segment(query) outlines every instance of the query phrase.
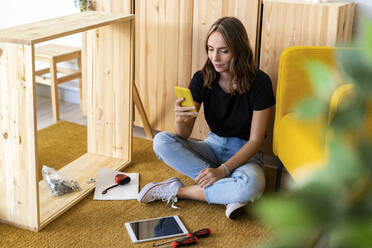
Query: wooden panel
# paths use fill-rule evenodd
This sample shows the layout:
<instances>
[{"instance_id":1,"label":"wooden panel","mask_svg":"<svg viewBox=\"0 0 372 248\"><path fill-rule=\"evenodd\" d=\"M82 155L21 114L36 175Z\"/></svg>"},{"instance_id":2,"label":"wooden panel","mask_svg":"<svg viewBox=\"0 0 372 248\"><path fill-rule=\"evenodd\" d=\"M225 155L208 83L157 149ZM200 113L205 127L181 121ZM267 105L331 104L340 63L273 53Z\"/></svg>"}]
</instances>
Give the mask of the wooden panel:
<instances>
[{"instance_id":1,"label":"wooden panel","mask_svg":"<svg viewBox=\"0 0 372 248\"><path fill-rule=\"evenodd\" d=\"M277 80L277 74L280 56L283 50L288 47L302 45L327 46L334 46L338 43L343 42L349 42L351 38L355 4L351 3L330 3L324 4L292 3L286 3L282 1L265 1L264 5L262 35L260 63L260 68L270 75L275 85Z\"/></svg>"},{"instance_id":2,"label":"wooden panel","mask_svg":"<svg viewBox=\"0 0 372 248\"><path fill-rule=\"evenodd\" d=\"M132 2L133 0L93 0L92 3L94 10L102 12L109 12L125 14L134 14L133 6ZM87 40L86 35L87 35L85 31L82 35L82 47L81 51L82 55L81 57L82 69L82 80L80 96L80 108L83 114L87 115L87 108L86 104L87 94L87 84L89 83L87 80L87 72L86 49Z\"/></svg>"},{"instance_id":3,"label":"wooden panel","mask_svg":"<svg viewBox=\"0 0 372 248\"><path fill-rule=\"evenodd\" d=\"M40 200L40 221L41 225L40 229L44 228L49 223L64 212L66 211L91 192L92 192L96 185L95 183L86 183L87 179L92 178L96 178L98 173L99 168L104 168L112 170L119 170L123 169L131 163L126 160L113 158L95 154L87 154L84 155L65 166L59 171L66 175L72 176L79 184L82 190L74 192L61 196L57 197L52 194L50 189L46 182L42 181L39 182Z\"/></svg>"},{"instance_id":4,"label":"wooden panel","mask_svg":"<svg viewBox=\"0 0 372 248\"><path fill-rule=\"evenodd\" d=\"M334 46L338 43L346 43L351 40L352 30L355 8L355 3L329 3L313 4L304 2L300 2L279 0L264 0L260 60L260 69L269 74L273 82L274 92L276 92L277 75L279 64L279 59L282 52L287 47L303 45L320 46ZM266 155L272 155L272 139L274 112L268 130L268 138L266 142L265 149Z\"/></svg>"},{"instance_id":5,"label":"wooden panel","mask_svg":"<svg viewBox=\"0 0 372 248\"><path fill-rule=\"evenodd\" d=\"M34 44L61 37L73 34L108 25L126 20L132 19L134 15L127 15L111 13L107 13L92 11L80 13L71 15L37 22L4 29L0 29L0 41L24 44Z\"/></svg>"},{"instance_id":6,"label":"wooden panel","mask_svg":"<svg viewBox=\"0 0 372 248\"><path fill-rule=\"evenodd\" d=\"M88 66L88 102L88 112L87 116L88 126L88 152L130 160L131 148L132 124L132 79L133 41L132 22L123 22L88 32L87 56Z\"/></svg>"},{"instance_id":7,"label":"wooden panel","mask_svg":"<svg viewBox=\"0 0 372 248\"><path fill-rule=\"evenodd\" d=\"M192 62L192 73L194 73L202 68L207 58L206 52L204 46L207 33L211 25L219 18L225 16L234 16L241 20L245 27L248 35L253 52L255 54L257 50L258 42L257 38L258 34L258 28L260 12L260 0L199 0L194 2L193 31ZM199 139L205 139L209 130L204 117L203 107L197 117L191 137Z\"/></svg>"},{"instance_id":8,"label":"wooden panel","mask_svg":"<svg viewBox=\"0 0 372 248\"><path fill-rule=\"evenodd\" d=\"M69 60L71 55L73 59L76 53L80 53L80 48L62 45L56 44L48 44L43 46L37 47L35 49L35 56L41 58L50 59L54 57L61 57L60 60L61 61Z\"/></svg>"},{"instance_id":9,"label":"wooden panel","mask_svg":"<svg viewBox=\"0 0 372 248\"><path fill-rule=\"evenodd\" d=\"M29 46L4 43L0 43L0 200L0 221L9 223L33 230L37 230L39 224L38 205L38 189L37 184L38 180L36 171L38 170L36 158L36 125L35 102L34 67L33 46Z\"/></svg>"},{"instance_id":10,"label":"wooden panel","mask_svg":"<svg viewBox=\"0 0 372 248\"><path fill-rule=\"evenodd\" d=\"M132 0L96 0L94 1L93 2L93 8L97 11L126 14L134 14Z\"/></svg>"},{"instance_id":11,"label":"wooden panel","mask_svg":"<svg viewBox=\"0 0 372 248\"><path fill-rule=\"evenodd\" d=\"M174 132L174 104L175 100L174 85L187 86L190 80L191 70L192 23L193 1L189 0L182 0L178 1L170 0L163 0L145 1L137 0L135 3L136 22L135 69L135 79L137 87L148 117L152 129ZM141 125L140 121L136 117L135 125Z\"/></svg>"}]
</instances>

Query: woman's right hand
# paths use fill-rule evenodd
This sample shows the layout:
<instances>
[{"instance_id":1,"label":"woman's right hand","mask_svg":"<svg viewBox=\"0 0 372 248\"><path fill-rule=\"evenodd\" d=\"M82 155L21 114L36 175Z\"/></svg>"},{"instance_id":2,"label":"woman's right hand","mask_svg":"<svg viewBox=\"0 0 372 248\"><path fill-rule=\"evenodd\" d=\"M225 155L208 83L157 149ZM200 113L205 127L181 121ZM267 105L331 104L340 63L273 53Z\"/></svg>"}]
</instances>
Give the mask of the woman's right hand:
<instances>
[{"instance_id":1,"label":"woman's right hand","mask_svg":"<svg viewBox=\"0 0 372 248\"><path fill-rule=\"evenodd\" d=\"M186 122L191 119L194 118L196 118L198 113L195 107L194 106L188 107L183 107L182 108L181 103L184 99L183 97L176 100L174 111L175 111L176 123L181 123ZM193 111L190 111L191 110Z\"/></svg>"}]
</instances>

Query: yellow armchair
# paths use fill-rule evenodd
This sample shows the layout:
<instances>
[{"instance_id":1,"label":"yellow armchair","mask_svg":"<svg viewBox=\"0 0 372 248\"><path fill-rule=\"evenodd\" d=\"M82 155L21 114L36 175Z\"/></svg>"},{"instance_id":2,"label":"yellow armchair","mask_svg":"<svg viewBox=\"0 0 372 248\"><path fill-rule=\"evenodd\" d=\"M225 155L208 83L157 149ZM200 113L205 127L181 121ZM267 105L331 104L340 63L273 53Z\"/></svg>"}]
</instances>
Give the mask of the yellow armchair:
<instances>
[{"instance_id":1,"label":"yellow armchair","mask_svg":"<svg viewBox=\"0 0 372 248\"><path fill-rule=\"evenodd\" d=\"M311 95L313 90L305 64L312 60L321 61L331 68L337 69L337 65L335 55L335 49L331 47L291 47L284 50L280 59L276 97L276 110L273 134L273 151L278 159L278 167L276 185L276 189L279 189L280 183L280 177L283 166L291 176L295 182L299 182L304 176L320 168L324 163L327 158L326 143L327 136L326 131L329 120L344 98L348 96L352 91L352 84L343 85L335 90L330 100L330 110L328 119L318 119L310 121L303 121L296 118L293 111L295 106L299 103L306 97Z\"/></svg>"}]
</instances>

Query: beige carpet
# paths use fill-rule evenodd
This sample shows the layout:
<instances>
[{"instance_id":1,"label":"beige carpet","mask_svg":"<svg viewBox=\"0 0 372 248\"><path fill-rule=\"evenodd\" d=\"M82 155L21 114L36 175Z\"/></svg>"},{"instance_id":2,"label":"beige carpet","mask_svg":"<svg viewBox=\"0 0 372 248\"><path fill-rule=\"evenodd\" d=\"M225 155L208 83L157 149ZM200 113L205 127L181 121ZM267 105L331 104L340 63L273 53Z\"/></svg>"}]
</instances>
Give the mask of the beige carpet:
<instances>
[{"instance_id":1,"label":"beige carpet","mask_svg":"<svg viewBox=\"0 0 372 248\"><path fill-rule=\"evenodd\" d=\"M196 247L256 247L259 241L266 240L268 236L262 226L247 213L238 220L230 220L225 217L225 206L211 205L205 203L187 200L179 201L178 206L182 208L178 211L167 206L162 202L157 202L150 204L141 204L134 200L126 201L93 201L93 193L92 193L50 224L40 232L36 233L0 223L0 247L116 247L152 247L152 242L137 244L132 244L124 226L124 222L148 218L171 215L179 215L186 226L191 231L207 227L212 230L212 236L200 240ZM66 122L60 122L38 132L38 150L40 163L56 167L60 167L84 153L86 149L86 127ZM193 184L191 180L174 171L158 160L152 150L152 142L144 139L134 138L133 147L132 165L125 172L140 172L140 188L152 181L160 181L176 175L187 185Z\"/></svg>"}]
</instances>

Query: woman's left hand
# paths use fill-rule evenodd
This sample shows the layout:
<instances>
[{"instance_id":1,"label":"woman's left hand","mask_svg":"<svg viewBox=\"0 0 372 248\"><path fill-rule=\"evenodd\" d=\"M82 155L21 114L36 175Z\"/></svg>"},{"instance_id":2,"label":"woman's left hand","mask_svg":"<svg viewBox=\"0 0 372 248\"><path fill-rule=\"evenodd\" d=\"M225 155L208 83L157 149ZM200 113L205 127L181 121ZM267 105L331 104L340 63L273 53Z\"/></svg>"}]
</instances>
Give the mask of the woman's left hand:
<instances>
[{"instance_id":1,"label":"woman's left hand","mask_svg":"<svg viewBox=\"0 0 372 248\"><path fill-rule=\"evenodd\" d=\"M195 180L200 186L204 188L209 186L213 184L216 181L225 177L226 176L226 172L224 168L221 166L217 168L208 168L201 170L199 174L196 178Z\"/></svg>"}]
</instances>

